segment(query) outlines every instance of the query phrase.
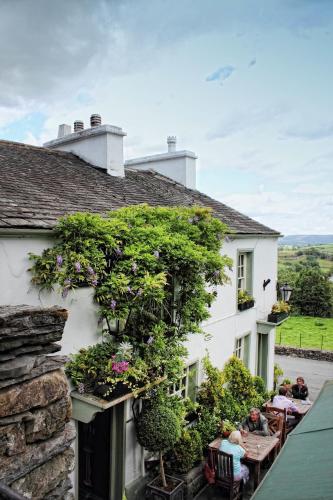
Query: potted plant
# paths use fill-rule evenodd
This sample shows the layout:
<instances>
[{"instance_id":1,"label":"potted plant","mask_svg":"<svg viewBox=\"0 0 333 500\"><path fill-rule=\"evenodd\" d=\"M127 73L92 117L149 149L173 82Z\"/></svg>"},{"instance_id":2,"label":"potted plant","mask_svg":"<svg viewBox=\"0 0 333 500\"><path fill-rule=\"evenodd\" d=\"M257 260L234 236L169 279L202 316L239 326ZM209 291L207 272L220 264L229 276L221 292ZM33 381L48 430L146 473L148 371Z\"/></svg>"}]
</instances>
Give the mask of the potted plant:
<instances>
[{"instance_id":1,"label":"potted plant","mask_svg":"<svg viewBox=\"0 0 333 500\"><path fill-rule=\"evenodd\" d=\"M242 311L253 307L255 302L255 301L252 295L250 295L247 291L243 290L239 290L238 293L238 310Z\"/></svg>"},{"instance_id":2,"label":"potted plant","mask_svg":"<svg viewBox=\"0 0 333 500\"><path fill-rule=\"evenodd\" d=\"M143 409L136 420L136 426L137 438L140 444L149 451L159 453L160 474L154 480L147 484L147 493L152 500L183 500L183 480L172 476L165 475L163 459L163 453L172 448L181 436L181 428L179 418L164 402L146 401Z\"/></svg>"},{"instance_id":3,"label":"potted plant","mask_svg":"<svg viewBox=\"0 0 333 500\"><path fill-rule=\"evenodd\" d=\"M286 302L281 300L273 304L271 312L268 316L268 322L275 323L279 323L284 319L288 317L291 308L289 304Z\"/></svg>"},{"instance_id":4,"label":"potted plant","mask_svg":"<svg viewBox=\"0 0 333 500\"><path fill-rule=\"evenodd\" d=\"M184 427L180 439L174 446L168 455L167 460L167 467L171 474L184 481L184 500L192 500L206 484L205 478L202 472L203 463L202 462L203 457L201 436L194 426L188 428Z\"/></svg>"},{"instance_id":5,"label":"potted plant","mask_svg":"<svg viewBox=\"0 0 333 500\"><path fill-rule=\"evenodd\" d=\"M231 432L237 430L235 425L227 419L221 422L221 429L222 435L224 438L228 438Z\"/></svg>"},{"instance_id":6,"label":"potted plant","mask_svg":"<svg viewBox=\"0 0 333 500\"><path fill-rule=\"evenodd\" d=\"M291 396L292 394L291 387L292 389L292 382L289 378L285 378L282 382L281 386L282 385L283 386L287 389L287 396Z\"/></svg>"}]
</instances>

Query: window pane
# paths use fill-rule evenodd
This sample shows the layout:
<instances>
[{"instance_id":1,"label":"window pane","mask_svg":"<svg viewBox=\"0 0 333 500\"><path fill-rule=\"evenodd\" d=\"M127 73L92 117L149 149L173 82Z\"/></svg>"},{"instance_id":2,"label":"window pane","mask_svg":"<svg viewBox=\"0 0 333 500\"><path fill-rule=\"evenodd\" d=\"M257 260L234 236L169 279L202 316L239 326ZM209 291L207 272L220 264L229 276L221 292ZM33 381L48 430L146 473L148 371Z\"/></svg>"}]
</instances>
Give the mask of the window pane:
<instances>
[{"instance_id":1,"label":"window pane","mask_svg":"<svg viewBox=\"0 0 333 500\"><path fill-rule=\"evenodd\" d=\"M188 377L187 394L189 398L193 401L197 400L196 399L197 383L198 367L198 363L193 363L195 364L190 365L188 369Z\"/></svg>"}]
</instances>

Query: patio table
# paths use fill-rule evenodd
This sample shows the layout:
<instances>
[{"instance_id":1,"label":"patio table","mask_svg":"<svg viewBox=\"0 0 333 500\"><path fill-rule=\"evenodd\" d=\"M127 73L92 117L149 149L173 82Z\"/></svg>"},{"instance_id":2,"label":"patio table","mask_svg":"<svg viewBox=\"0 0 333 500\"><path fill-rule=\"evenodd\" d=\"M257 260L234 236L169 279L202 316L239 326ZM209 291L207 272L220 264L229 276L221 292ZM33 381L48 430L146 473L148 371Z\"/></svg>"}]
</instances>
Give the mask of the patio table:
<instances>
[{"instance_id":1,"label":"patio table","mask_svg":"<svg viewBox=\"0 0 333 500\"><path fill-rule=\"evenodd\" d=\"M256 489L260 481L260 472L262 463L272 450L274 450L274 460L276 457L276 451L279 444L279 439L273 436L262 436L254 434L249 432L243 439L244 446L247 451L247 457L242 459L242 462L253 464L254 468L254 489ZM209 444L209 448L213 450L219 450L221 442L221 438L217 438Z\"/></svg>"},{"instance_id":2,"label":"patio table","mask_svg":"<svg viewBox=\"0 0 333 500\"><path fill-rule=\"evenodd\" d=\"M288 399L294 403L298 410L298 414L301 418L309 411L313 404L312 402L304 401L299 399L289 398ZM262 405L266 408L266 406L273 406L272 402L269 400Z\"/></svg>"}]
</instances>

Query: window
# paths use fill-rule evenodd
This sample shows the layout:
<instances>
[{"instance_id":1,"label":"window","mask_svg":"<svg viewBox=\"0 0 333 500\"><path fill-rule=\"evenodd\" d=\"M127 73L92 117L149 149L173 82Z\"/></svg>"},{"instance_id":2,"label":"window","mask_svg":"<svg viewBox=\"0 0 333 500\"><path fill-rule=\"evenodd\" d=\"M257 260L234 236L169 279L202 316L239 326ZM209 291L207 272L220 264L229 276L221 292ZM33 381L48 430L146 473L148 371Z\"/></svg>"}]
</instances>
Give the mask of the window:
<instances>
[{"instance_id":1,"label":"window","mask_svg":"<svg viewBox=\"0 0 333 500\"><path fill-rule=\"evenodd\" d=\"M235 356L242 360L245 366L247 367L249 366L250 342L250 334L248 334L243 336L236 339L235 344L235 348L234 352Z\"/></svg>"},{"instance_id":2,"label":"window","mask_svg":"<svg viewBox=\"0 0 333 500\"><path fill-rule=\"evenodd\" d=\"M175 383L170 386L169 390L169 394L173 395L177 395L182 398L189 397L192 401L196 401L197 384L198 378L198 362L194 362L186 367L184 370L183 376Z\"/></svg>"},{"instance_id":3,"label":"window","mask_svg":"<svg viewBox=\"0 0 333 500\"><path fill-rule=\"evenodd\" d=\"M253 253L248 251L244 252L238 252L237 273L237 291L243 290L252 295L252 267Z\"/></svg>"}]
</instances>

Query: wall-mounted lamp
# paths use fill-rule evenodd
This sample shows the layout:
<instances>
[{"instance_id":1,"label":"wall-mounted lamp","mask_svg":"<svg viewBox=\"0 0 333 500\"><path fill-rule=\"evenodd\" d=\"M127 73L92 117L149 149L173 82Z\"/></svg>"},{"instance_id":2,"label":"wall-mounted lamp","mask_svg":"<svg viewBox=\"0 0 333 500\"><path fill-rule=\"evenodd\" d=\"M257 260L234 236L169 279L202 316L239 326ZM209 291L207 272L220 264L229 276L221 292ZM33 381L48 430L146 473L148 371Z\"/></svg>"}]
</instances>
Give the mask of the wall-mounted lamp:
<instances>
[{"instance_id":1,"label":"wall-mounted lamp","mask_svg":"<svg viewBox=\"0 0 333 500\"><path fill-rule=\"evenodd\" d=\"M291 293L293 289L287 284L289 283L284 283L280 288L280 290L282 298L283 301L288 302L290 298Z\"/></svg>"},{"instance_id":2,"label":"wall-mounted lamp","mask_svg":"<svg viewBox=\"0 0 333 500\"><path fill-rule=\"evenodd\" d=\"M265 292L265 289L267 286L271 281L271 279L266 279L268 280L264 280L263 283L263 289Z\"/></svg>"}]
</instances>

